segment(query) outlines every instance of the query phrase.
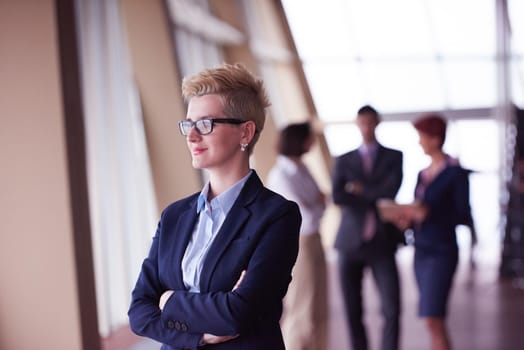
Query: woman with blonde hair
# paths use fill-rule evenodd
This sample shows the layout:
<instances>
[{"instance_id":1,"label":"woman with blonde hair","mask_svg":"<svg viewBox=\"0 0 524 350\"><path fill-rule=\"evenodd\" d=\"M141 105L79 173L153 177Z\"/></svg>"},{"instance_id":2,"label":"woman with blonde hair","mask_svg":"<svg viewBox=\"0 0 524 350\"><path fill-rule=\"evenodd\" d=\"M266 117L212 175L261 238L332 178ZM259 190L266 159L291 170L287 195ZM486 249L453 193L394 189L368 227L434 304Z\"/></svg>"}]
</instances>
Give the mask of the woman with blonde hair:
<instances>
[{"instance_id":1,"label":"woman with blonde hair","mask_svg":"<svg viewBox=\"0 0 524 350\"><path fill-rule=\"evenodd\" d=\"M188 104L186 119L179 122L180 132L186 139L194 168L207 170L209 180L201 191L173 203L163 210L149 254L144 261L133 293L129 313L131 329L136 333L160 341L164 350L202 348L207 349L285 349L279 324L282 311L282 300L285 296L298 251L298 237L301 220L298 205L265 188L255 171L249 166L249 157L264 126L265 110L269 104L261 81L240 65L226 65L206 70L184 80L182 87L184 97Z\"/></svg>"}]
</instances>

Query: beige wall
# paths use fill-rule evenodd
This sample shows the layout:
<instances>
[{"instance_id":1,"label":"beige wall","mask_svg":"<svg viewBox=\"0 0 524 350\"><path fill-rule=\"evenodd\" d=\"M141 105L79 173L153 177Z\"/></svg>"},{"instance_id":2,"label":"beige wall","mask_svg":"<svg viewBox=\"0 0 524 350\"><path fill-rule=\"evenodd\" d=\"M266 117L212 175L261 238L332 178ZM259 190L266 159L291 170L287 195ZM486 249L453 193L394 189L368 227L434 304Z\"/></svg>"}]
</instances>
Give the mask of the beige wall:
<instances>
[{"instance_id":1,"label":"beige wall","mask_svg":"<svg viewBox=\"0 0 524 350\"><path fill-rule=\"evenodd\" d=\"M1 186L0 207L0 349L81 349L80 323L76 288L72 225L70 213L68 182L56 35L54 0L36 0L32 1L0 1L0 182Z\"/></svg>"},{"instance_id":2,"label":"beige wall","mask_svg":"<svg viewBox=\"0 0 524 350\"><path fill-rule=\"evenodd\" d=\"M97 345L86 346L86 337L94 344L98 342L91 329L96 329L96 313L86 315L85 310L91 299L85 289L77 287L83 280L92 278L80 272L86 264L75 265L77 260L85 260L85 252L91 249L89 243L75 254L81 242L88 242L89 228L78 229L77 207L88 208L85 197L79 205L74 194L70 192L70 173L82 172L68 156L68 144L62 98L55 6L73 3L67 0L34 0L0 1L0 185L0 349L75 349L96 350ZM183 136L179 136L176 122L186 114L180 95L180 79L174 58L174 49L162 0L121 0L132 57L132 65L141 98L159 210L174 200L200 189L200 179L192 167ZM255 152L256 167L263 178L275 158L274 144L276 133L274 125L270 119ZM226 49L227 59L244 61L256 73L256 62L246 45ZM235 12L230 19L241 23L241 13ZM77 180L71 192L77 192ZM68 114L68 120L79 117Z\"/></svg>"},{"instance_id":3,"label":"beige wall","mask_svg":"<svg viewBox=\"0 0 524 350\"><path fill-rule=\"evenodd\" d=\"M163 0L122 0L122 11L125 18L126 29L132 56L132 67L141 98L148 145L158 206L160 211L168 204L201 189L199 174L192 168L190 155L187 149L185 138L179 134L177 121L185 119L185 109L183 104L180 86L181 80L175 64L175 57L174 46L171 36L170 27Z\"/></svg>"}]
</instances>

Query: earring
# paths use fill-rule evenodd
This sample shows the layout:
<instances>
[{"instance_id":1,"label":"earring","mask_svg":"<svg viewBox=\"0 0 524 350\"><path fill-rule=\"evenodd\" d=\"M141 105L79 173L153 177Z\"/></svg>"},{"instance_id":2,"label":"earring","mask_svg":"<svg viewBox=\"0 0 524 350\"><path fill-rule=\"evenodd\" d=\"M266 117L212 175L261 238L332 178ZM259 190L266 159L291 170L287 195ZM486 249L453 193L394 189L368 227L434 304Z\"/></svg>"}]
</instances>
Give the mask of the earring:
<instances>
[{"instance_id":1,"label":"earring","mask_svg":"<svg viewBox=\"0 0 524 350\"><path fill-rule=\"evenodd\" d=\"M240 148L242 152L245 152L247 148L248 144L240 144Z\"/></svg>"}]
</instances>

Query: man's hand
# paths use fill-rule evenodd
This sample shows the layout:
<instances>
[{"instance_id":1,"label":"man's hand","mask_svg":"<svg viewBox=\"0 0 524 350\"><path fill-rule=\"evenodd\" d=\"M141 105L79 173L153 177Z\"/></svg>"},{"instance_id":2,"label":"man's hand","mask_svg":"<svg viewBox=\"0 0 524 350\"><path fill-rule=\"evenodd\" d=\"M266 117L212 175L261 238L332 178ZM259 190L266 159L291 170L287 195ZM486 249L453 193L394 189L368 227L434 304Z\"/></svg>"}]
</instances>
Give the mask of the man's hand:
<instances>
[{"instance_id":1,"label":"man's hand","mask_svg":"<svg viewBox=\"0 0 524 350\"><path fill-rule=\"evenodd\" d=\"M352 182L347 182L344 187L344 189L347 193L356 194L360 194L362 193L364 189L362 183L358 181L350 181Z\"/></svg>"}]
</instances>

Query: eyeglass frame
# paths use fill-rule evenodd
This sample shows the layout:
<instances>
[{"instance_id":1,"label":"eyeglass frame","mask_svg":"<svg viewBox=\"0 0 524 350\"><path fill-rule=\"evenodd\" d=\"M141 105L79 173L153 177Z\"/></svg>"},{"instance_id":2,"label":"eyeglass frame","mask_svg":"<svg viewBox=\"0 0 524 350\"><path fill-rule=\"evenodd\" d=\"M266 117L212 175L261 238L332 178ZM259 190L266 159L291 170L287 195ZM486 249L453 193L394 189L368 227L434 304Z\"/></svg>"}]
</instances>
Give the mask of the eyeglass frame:
<instances>
[{"instance_id":1,"label":"eyeglass frame","mask_svg":"<svg viewBox=\"0 0 524 350\"><path fill-rule=\"evenodd\" d=\"M221 124L226 124L239 125L249 121L236 118L217 118L205 117L198 120L194 121L188 119L184 120L178 122L180 132L182 136L188 136L191 129L192 129L194 126L199 135L207 135L211 133L214 129L214 123ZM199 129L198 123L206 122L210 121L211 123L209 132L204 133ZM190 124L190 127L186 130L189 130L186 134L184 130L184 125L187 125Z\"/></svg>"}]
</instances>

